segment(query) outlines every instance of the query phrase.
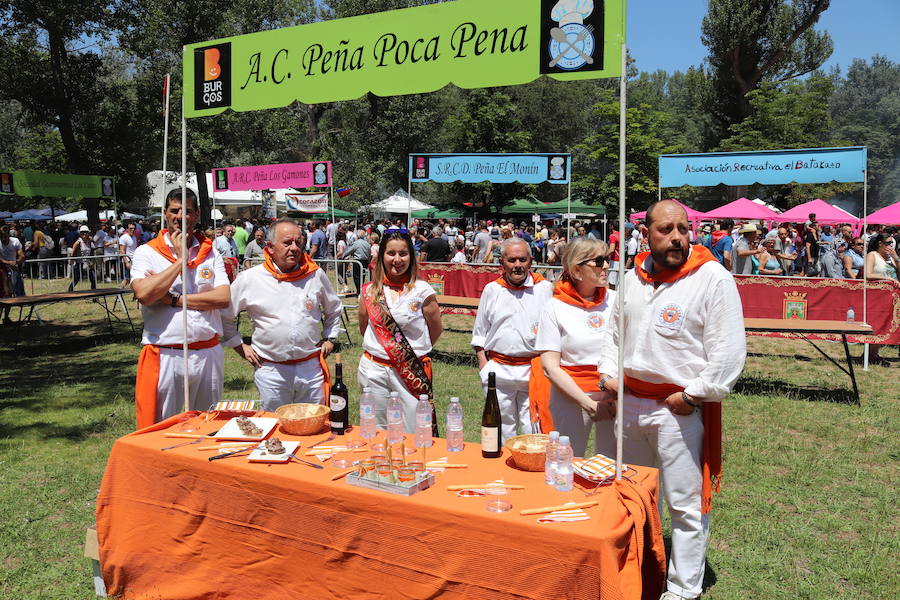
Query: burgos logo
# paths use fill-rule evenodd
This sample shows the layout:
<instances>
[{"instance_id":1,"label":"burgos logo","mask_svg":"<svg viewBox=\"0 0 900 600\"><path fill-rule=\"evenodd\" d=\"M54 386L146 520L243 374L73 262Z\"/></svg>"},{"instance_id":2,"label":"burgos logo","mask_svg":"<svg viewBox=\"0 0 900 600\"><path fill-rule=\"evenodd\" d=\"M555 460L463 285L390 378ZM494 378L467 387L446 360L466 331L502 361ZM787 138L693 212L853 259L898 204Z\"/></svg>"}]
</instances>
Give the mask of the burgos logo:
<instances>
[{"instance_id":1,"label":"burgos logo","mask_svg":"<svg viewBox=\"0 0 900 600\"><path fill-rule=\"evenodd\" d=\"M224 43L209 47L194 49L194 98L195 110L200 110L231 106L231 43Z\"/></svg>"}]
</instances>

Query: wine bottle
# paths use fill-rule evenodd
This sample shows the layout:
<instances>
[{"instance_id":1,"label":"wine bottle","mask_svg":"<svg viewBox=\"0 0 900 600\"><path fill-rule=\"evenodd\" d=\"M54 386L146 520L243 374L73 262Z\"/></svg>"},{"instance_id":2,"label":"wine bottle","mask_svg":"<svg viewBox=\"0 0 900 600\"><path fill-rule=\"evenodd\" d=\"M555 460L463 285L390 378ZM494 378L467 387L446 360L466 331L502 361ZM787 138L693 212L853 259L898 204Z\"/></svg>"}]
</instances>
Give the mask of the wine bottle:
<instances>
[{"instance_id":1,"label":"wine bottle","mask_svg":"<svg viewBox=\"0 0 900 600\"><path fill-rule=\"evenodd\" d=\"M343 375L341 354L335 354L335 379L330 391L330 418L331 432L338 435L344 435L348 425L349 410L348 403L348 390L343 381Z\"/></svg>"},{"instance_id":2,"label":"wine bottle","mask_svg":"<svg viewBox=\"0 0 900 600\"><path fill-rule=\"evenodd\" d=\"M500 439L501 418L498 400L496 390L496 377L494 372L489 372L488 377L488 386L482 418L481 438L482 454L483 458L497 458L501 456Z\"/></svg>"}]
</instances>

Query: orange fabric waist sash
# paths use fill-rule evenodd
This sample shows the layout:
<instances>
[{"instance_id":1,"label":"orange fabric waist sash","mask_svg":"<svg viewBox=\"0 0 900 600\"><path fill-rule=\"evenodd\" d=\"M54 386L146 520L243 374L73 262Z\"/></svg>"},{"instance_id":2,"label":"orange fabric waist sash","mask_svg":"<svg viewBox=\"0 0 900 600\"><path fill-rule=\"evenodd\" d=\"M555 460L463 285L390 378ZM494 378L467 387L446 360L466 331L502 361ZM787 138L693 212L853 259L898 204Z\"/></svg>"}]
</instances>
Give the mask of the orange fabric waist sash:
<instances>
[{"instance_id":1,"label":"orange fabric waist sash","mask_svg":"<svg viewBox=\"0 0 900 600\"><path fill-rule=\"evenodd\" d=\"M721 402L702 402L702 414L704 429L701 452L702 480L701 511L705 514L711 510L712 494L713 490L720 491L722 472L722 453ZM657 384L647 382L630 377L626 374L623 379L627 389L636 396L659 401L665 400L671 394L684 391L683 387L673 384Z\"/></svg>"},{"instance_id":2,"label":"orange fabric waist sash","mask_svg":"<svg viewBox=\"0 0 900 600\"><path fill-rule=\"evenodd\" d=\"M497 363L512 366L521 366L530 364L531 368L529 379L529 410L533 431L539 431L543 433L548 433L553 430L553 423L549 405L550 383L543 371L540 355L525 357L514 357L492 351L487 351L487 357Z\"/></svg>"},{"instance_id":3,"label":"orange fabric waist sash","mask_svg":"<svg viewBox=\"0 0 900 600\"><path fill-rule=\"evenodd\" d=\"M157 396L160 366L160 348L178 349L184 347L180 345L160 345L148 344L143 346L139 357L136 380L136 389L135 393L137 429L142 429L155 423L157 404ZM213 348L219 344L219 336L215 335L210 339L189 344L187 349L194 350Z\"/></svg>"},{"instance_id":4,"label":"orange fabric waist sash","mask_svg":"<svg viewBox=\"0 0 900 600\"><path fill-rule=\"evenodd\" d=\"M587 393L599 392L599 373L596 365L576 365L574 366L561 366L561 369L568 374L579 387L583 391Z\"/></svg>"}]
</instances>

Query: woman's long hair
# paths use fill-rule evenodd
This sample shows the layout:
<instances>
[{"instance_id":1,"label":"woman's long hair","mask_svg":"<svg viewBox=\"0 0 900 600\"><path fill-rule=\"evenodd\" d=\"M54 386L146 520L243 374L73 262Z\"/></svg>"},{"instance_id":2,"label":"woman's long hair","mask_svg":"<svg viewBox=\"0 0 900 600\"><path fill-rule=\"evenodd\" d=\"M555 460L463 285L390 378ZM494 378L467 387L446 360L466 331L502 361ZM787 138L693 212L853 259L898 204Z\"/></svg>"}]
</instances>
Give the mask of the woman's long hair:
<instances>
[{"instance_id":1,"label":"woman's long hair","mask_svg":"<svg viewBox=\"0 0 900 600\"><path fill-rule=\"evenodd\" d=\"M418 271L414 245L408 232L404 234L403 230L394 230L388 229L381 238L378 252L374 268L369 292L373 300L377 302L381 300L384 296L383 283L385 276L385 271L383 263L388 243L395 240L403 241L407 246L410 258L410 262L408 270L409 280L405 287L404 292L410 291L414 286L418 276Z\"/></svg>"}]
</instances>

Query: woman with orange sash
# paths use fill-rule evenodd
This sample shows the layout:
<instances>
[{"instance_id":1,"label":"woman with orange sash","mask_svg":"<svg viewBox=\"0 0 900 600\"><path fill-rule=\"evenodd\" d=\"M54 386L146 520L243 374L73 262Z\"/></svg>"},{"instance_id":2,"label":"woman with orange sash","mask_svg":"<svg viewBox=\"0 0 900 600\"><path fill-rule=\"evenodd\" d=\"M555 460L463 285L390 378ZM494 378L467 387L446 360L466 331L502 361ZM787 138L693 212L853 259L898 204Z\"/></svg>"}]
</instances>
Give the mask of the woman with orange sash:
<instances>
[{"instance_id":1,"label":"woman with orange sash","mask_svg":"<svg viewBox=\"0 0 900 600\"><path fill-rule=\"evenodd\" d=\"M364 353L359 363L358 380L360 387L369 387L375 398L376 416L378 427L387 426L386 404L390 392L397 391L403 404L403 420L405 432L415 432L415 412L419 394L426 394L432 398L432 379L431 360L428 355L443 330L435 291L427 282L418 279L414 247L407 228L391 228L386 230L380 244L371 282L363 286L358 311L360 332L363 336Z\"/></svg>"},{"instance_id":2,"label":"woman with orange sash","mask_svg":"<svg viewBox=\"0 0 900 600\"><path fill-rule=\"evenodd\" d=\"M608 274L607 245L602 241L581 237L569 244L562 260L564 268L561 279L555 284L553 296L542 316L538 330L536 349L540 352L543 369L551 383L550 408L555 429L570 438L575 456L584 456L592 424L595 428L595 441L601 437L612 435L612 420L615 415L615 407L600 390L597 366L602 356L602 334L608 325L615 294L606 287Z\"/></svg>"}]
</instances>

